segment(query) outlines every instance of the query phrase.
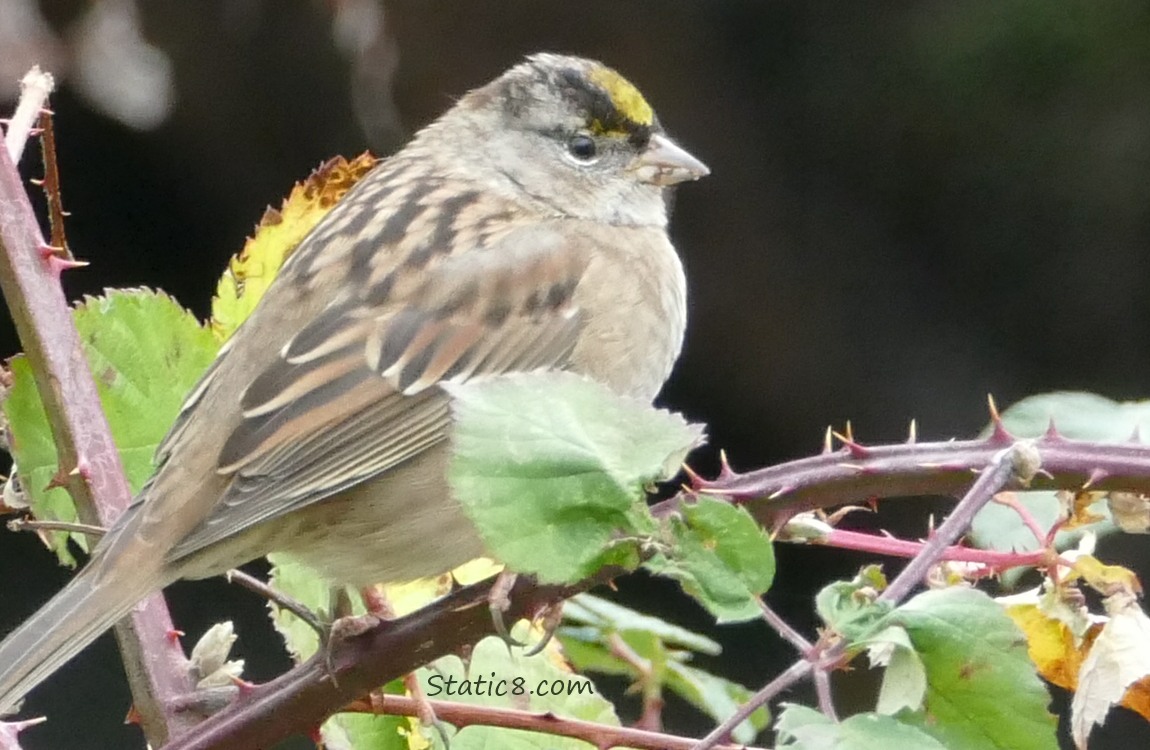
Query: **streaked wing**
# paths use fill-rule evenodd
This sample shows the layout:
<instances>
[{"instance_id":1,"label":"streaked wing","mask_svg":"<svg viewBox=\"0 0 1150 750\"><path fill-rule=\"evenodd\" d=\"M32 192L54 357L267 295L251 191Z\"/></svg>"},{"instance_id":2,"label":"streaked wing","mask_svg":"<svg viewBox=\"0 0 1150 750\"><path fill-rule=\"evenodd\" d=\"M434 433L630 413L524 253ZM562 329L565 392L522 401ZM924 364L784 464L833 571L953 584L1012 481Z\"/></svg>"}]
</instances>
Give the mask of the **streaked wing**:
<instances>
[{"instance_id":1,"label":"streaked wing","mask_svg":"<svg viewBox=\"0 0 1150 750\"><path fill-rule=\"evenodd\" d=\"M438 383L463 381L480 375L565 366L581 330L583 317L571 300L588 258L550 228L537 226L513 231L489 247L449 257L430 269L395 270L382 280L364 280L357 293L345 293L288 342L276 360L252 381L242 397L243 419L226 440L218 459L218 471L233 480L209 516L171 551L171 560L183 557L245 529L323 499L380 474L445 439L450 419L448 401Z\"/></svg>"}]
</instances>

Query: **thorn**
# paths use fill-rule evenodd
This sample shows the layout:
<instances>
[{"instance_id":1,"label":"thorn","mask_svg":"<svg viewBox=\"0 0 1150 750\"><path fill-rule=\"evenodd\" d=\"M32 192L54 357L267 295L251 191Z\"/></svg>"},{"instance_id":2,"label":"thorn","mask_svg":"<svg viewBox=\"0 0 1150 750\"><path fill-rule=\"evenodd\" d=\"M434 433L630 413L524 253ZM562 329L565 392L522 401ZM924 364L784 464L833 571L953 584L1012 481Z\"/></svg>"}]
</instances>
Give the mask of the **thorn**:
<instances>
[{"instance_id":1,"label":"thorn","mask_svg":"<svg viewBox=\"0 0 1150 750\"><path fill-rule=\"evenodd\" d=\"M845 427L845 435L847 436L847 440L854 443L853 429L851 421L847 420Z\"/></svg>"},{"instance_id":2,"label":"thorn","mask_svg":"<svg viewBox=\"0 0 1150 750\"><path fill-rule=\"evenodd\" d=\"M905 444L914 445L917 441L917 420L912 419L909 425L908 438Z\"/></svg>"},{"instance_id":3,"label":"thorn","mask_svg":"<svg viewBox=\"0 0 1150 750\"><path fill-rule=\"evenodd\" d=\"M44 488L44 492L57 488L67 488L70 472L65 472L62 468L58 468Z\"/></svg>"},{"instance_id":4,"label":"thorn","mask_svg":"<svg viewBox=\"0 0 1150 750\"><path fill-rule=\"evenodd\" d=\"M142 716L136 707L134 702L130 707L124 719L123 723L126 725L142 725Z\"/></svg>"},{"instance_id":5,"label":"thorn","mask_svg":"<svg viewBox=\"0 0 1150 750\"><path fill-rule=\"evenodd\" d=\"M180 638L186 635L184 631L173 628L168 630L165 634L166 638L173 643L178 643Z\"/></svg>"},{"instance_id":6,"label":"thorn","mask_svg":"<svg viewBox=\"0 0 1150 750\"><path fill-rule=\"evenodd\" d=\"M1006 429L992 394L988 394L987 398L990 415L993 426L993 431L991 435L988 439L988 442L1002 444L1013 444L1017 439Z\"/></svg>"},{"instance_id":7,"label":"thorn","mask_svg":"<svg viewBox=\"0 0 1150 750\"><path fill-rule=\"evenodd\" d=\"M1051 417L1043 439L1048 442L1066 442L1062 435L1058 431L1054 418Z\"/></svg>"},{"instance_id":8,"label":"thorn","mask_svg":"<svg viewBox=\"0 0 1150 750\"><path fill-rule=\"evenodd\" d=\"M55 246L45 243L38 245L37 249L42 259L46 260L51 257L64 253L64 248Z\"/></svg>"},{"instance_id":9,"label":"thorn","mask_svg":"<svg viewBox=\"0 0 1150 750\"><path fill-rule=\"evenodd\" d=\"M64 271L85 267L90 265L87 261L71 260L52 254L46 258L48 269L55 277L59 278Z\"/></svg>"},{"instance_id":10,"label":"thorn","mask_svg":"<svg viewBox=\"0 0 1150 750\"><path fill-rule=\"evenodd\" d=\"M1089 477L1083 485L1081 489L1086 490L1095 484L1104 480L1110 476L1110 472L1100 468L1096 468L1091 471Z\"/></svg>"},{"instance_id":11,"label":"thorn","mask_svg":"<svg viewBox=\"0 0 1150 750\"><path fill-rule=\"evenodd\" d=\"M689 481L689 486L684 488L688 490L696 490L704 486L705 482L688 464L684 463L682 466L682 470L686 475Z\"/></svg>"},{"instance_id":12,"label":"thorn","mask_svg":"<svg viewBox=\"0 0 1150 750\"><path fill-rule=\"evenodd\" d=\"M794 490L794 485L788 485L778 489L767 496L767 500L774 500L787 494L788 494Z\"/></svg>"},{"instance_id":13,"label":"thorn","mask_svg":"<svg viewBox=\"0 0 1150 750\"><path fill-rule=\"evenodd\" d=\"M737 476L731 468L726 451L724 450L720 450L720 458L721 468L718 480L728 480Z\"/></svg>"},{"instance_id":14,"label":"thorn","mask_svg":"<svg viewBox=\"0 0 1150 750\"><path fill-rule=\"evenodd\" d=\"M79 477L86 481L90 480L91 476L91 468L89 463L84 457L80 457L77 462L77 464L72 470L68 472L69 477Z\"/></svg>"},{"instance_id":15,"label":"thorn","mask_svg":"<svg viewBox=\"0 0 1150 750\"><path fill-rule=\"evenodd\" d=\"M850 432L849 423L848 424L847 434L834 433L835 437L839 440L848 451L853 459L864 459L870 457L872 450L855 442Z\"/></svg>"},{"instance_id":16,"label":"thorn","mask_svg":"<svg viewBox=\"0 0 1150 750\"><path fill-rule=\"evenodd\" d=\"M39 113L43 115L54 116L55 114L54 110L47 107L41 107Z\"/></svg>"},{"instance_id":17,"label":"thorn","mask_svg":"<svg viewBox=\"0 0 1150 750\"><path fill-rule=\"evenodd\" d=\"M29 182L33 185L38 187L42 187L44 183L44 179L29 178Z\"/></svg>"},{"instance_id":18,"label":"thorn","mask_svg":"<svg viewBox=\"0 0 1150 750\"><path fill-rule=\"evenodd\" d=\"M831 426L829 424L825 430L823 443L822 454L826 455L833 452L833 438L834 434Z\"/></svg>"},{"instance_id":19,"label":"thorn","mask_svg":"<svg viewBox=\"0 0 1150 750\"><path fill-rule=\"evenodd\" d=\"M230 677L232 683L238 690L240 699L241 698L252 693L256 686L254 683L235 676Z\"/></svg>"}]
</instances>

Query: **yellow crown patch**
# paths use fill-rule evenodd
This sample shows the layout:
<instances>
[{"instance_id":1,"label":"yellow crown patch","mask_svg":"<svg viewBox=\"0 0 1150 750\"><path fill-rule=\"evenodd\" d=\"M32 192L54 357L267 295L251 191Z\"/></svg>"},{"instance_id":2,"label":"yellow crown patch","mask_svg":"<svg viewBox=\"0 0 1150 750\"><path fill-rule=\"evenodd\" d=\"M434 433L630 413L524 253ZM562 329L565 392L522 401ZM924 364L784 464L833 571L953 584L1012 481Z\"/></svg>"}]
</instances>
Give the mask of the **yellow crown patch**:
<instances>
[{"instance_id":1,"label":"yellow crown patch","mask_svg":"<svg viewBox=\"0 0 1150 750\"><path fill-rule=\"evenodd\" d=\"M619 114L629 120L639 125L648 126L653 125L653 111L651 107L635 86L615 71L605 67L597 66L589 73L588 78L595 84L603 88L608 95Z\"/></svg>"}]
</instances>

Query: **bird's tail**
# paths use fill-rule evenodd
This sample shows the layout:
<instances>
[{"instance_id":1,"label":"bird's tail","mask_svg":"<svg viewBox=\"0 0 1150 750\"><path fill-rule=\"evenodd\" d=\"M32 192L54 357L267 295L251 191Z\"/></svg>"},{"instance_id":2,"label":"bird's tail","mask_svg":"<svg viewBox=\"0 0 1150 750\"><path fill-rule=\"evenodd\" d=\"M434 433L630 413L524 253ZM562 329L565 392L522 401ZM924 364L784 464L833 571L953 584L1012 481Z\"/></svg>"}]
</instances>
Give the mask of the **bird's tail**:
<instances>
[{"instance_id":1,"label":"bird's tail","mask_svg":"<svg viewBox=\"0 0 1150 750\"><path fill-rule=\"evenodd\" d=\"M0 642L0 716L13 712L26 694L131 611L136 602L158 587L153 577L146 574L102 576L90 564L85 569L30 618Z\"/></svg>"}]
</instances>

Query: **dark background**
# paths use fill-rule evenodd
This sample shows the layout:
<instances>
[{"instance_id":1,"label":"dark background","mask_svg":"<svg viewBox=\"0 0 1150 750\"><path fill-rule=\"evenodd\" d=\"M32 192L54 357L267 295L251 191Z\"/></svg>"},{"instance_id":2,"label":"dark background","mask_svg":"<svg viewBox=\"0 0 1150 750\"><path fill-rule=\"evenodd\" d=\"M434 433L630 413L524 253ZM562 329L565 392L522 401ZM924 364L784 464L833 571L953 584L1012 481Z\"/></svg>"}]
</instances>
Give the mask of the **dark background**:
<instances>
[{"instance_id":1,"label":"dark background","mask_svg":"<svg viewBox=\"0 0 1150 750\"><path fill-rule=\"evenodd\" d=\"M0 0L0 73L5 86L38 60L60 75L63 88L53 100L70 243L93 266L66 276L70 294L96 293L105 286L160 286L203 316L217 277L269 203L277 204L294 182L330 155L391 151L469 88L483 83L530 52L556 49L601 58L639 85L674 136L712 167L713 176L679 190L672 230L688 271L692 315L685 352L661 402L709 425L710 440L744 470L817 451L825 425L851 422L862 441L901 440L912 417L924 439L970 436L984 424L987 392L1004 404L1052 389L1086 389L1124 400L1144 397L1150 361L1150 296L1145 290L1150 232L1150 5L1016 0L963 3L715 2L586 0L582 3L312 2L140 2L134 39L92 16L132 11L127 1ZM119 725L129 703L110 637L105 637L29 698L27 712L55 717L25 737L31 749L141 746L137 730ZM263 604L216 581L175 585L170 594L177 623L196 636L212 620L239 618L249 677L264 679L286 666L271 637L261 638ZM0 633L33 611L66 577L32 537L0 531ZM850 576L865 559L833 550L781 547L779 579L768 600L809 635L813 634L812 593L831 578ZM711 629L728 651L708 666L756 688L787 665L795 654L762 626ZM622 598L693 628L708 629L707 617L669 586L639 578L620 583ZM146 104L170 99L170 109L147 113L131 107L135 68L153 52L170 66ZM1095 749L1150 744L1150 729L1120 708L1094 737ZM926 531L926 511L946 504L889 503L881 524L913 537ZM865 668L840 680L839 712L868 709L875 685ZM1146 569L1141 537L1106 542L1102 556ZM666 715L670 731L702 733L706 722L674 702ZM14 45L14 12L31 10L45 21ZM5 322L0 353L20 348ZM23 161L26 175L40 174L33 153ZM700 468L714 468L713 451L698 458Z\"/></svg>"}]
</instances>

